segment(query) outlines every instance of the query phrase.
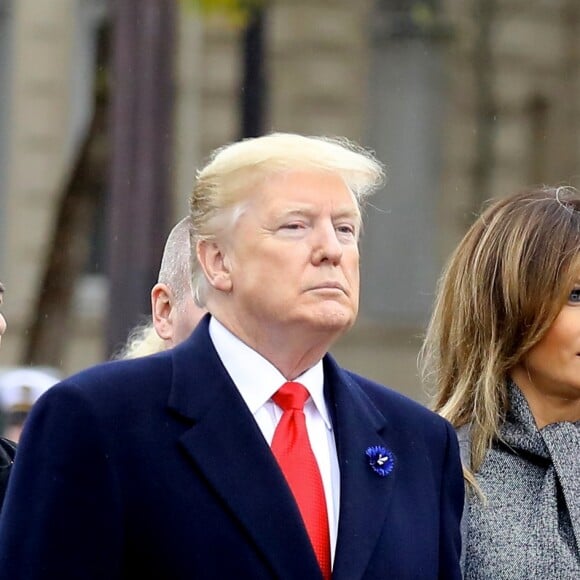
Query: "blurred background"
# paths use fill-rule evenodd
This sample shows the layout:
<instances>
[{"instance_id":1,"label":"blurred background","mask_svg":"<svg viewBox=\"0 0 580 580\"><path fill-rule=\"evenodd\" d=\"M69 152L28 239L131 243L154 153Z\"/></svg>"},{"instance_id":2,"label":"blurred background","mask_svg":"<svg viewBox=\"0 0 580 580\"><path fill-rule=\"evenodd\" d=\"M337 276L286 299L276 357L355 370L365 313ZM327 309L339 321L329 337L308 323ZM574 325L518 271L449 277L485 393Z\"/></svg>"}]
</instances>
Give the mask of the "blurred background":
<instances>
[{"instance_id":1,"label":"blurred background","mask_svg":"<svg viewBox=\"0 0 580 580\"><path fill-rule=\"evenodd\" d=\"M540 183L578 184L580 169L580 2L576 0L69 0L0 0L0 278L6 287L4 310L10 328L2 343L1 364L7 367L30 365L48 367L64 375L106 359L125 341L128 330L149 314L149 289L156 279L163 243L172 224L185 214L195 172L212 149L231 141L275 130L348 137L373 150L386 166L389 180L367 209L362 245L362 296L359 323L333 350L342 364L424 401L415 361L430 310L436 281L445 260L485 200Z\"/></svg>"}]
</instances>

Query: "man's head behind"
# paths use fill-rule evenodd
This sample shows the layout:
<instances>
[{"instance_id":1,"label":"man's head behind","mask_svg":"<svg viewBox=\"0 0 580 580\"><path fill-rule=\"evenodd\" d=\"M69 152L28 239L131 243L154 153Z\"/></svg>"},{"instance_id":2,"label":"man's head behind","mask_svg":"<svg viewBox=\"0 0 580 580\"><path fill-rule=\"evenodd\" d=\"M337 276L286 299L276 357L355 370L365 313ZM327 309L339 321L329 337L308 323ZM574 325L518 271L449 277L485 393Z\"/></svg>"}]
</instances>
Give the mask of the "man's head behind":
<instances>
[{"instance_id":1,"label":"man's head behind","mask_svg":"<svg viewBox=\"0 0 580 580\"><path fill-rule=\"evenodd\" d=\"M172 289L173 296L177 307L182 308L184 301L191 295L190 280L190 267L189 258L190 252L189 248L191 219L189 217L185 217L178 222L172 229L169 234L166 241L159 271L158 278L158 283L164 284Z\"/></svg>"},{"instance_id":2,"label":"man's head behind","mask_svg":"<svg viewBox=\"0 0 580 580\"><path fill-rule=\"evenodd\" d=\"M153 323L159 336L164 340L167 347L174 346L187 338L205 312L194 303L191 287L190 268L190 235L191 219L187 216L175 225L167 239L159 272L158 283L152 288L151 298Z\"/></svg>"},{"instance_id":3,"label":"man's head behind","mask_svg":"<svg viewBox=\"0 0 580 580\"><path fill-rule=\"evenodd\" d=\"M207 165L198 172L196 185L191 197L190 210L192 221L192 248L196 247L197 241L212 239L228 231L243 212L245 202L254 195L263 183L272 176L289 172L303 171L332 174L341 178L354 196L357 205L380 185L383 179L383 168L368 152L344 139L334 139L322 137L310 137L285 133L274 133L267 136L244 140L216 150ZM207 285L203 272L192 253L192 286L196 303L205 305Z\"/></svg>"},{"instance_id":4,"label":"man's head behind","mask_svg":"<svg viewBox=\"0 0 580 580\"><path fill-rule=\"evenodd\" d=\"M124 348L114 358L136 358L156 353L176 345L187 338L205 312L194 303L190 281L190 230L191 219L187 217L179 221L173 228L168 236L164 249L157 282L151 290L152 321L134 328Z\"/></svg>"}]
</instances>

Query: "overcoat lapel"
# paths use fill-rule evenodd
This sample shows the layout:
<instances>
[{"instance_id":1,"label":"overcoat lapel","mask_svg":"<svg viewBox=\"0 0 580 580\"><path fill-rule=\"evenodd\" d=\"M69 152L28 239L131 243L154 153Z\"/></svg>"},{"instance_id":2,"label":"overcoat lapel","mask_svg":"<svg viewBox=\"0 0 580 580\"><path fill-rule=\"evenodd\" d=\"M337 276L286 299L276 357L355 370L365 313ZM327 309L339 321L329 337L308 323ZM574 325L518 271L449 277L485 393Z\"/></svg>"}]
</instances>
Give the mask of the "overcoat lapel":
<instances>
[{"instance_id":1,"label":"overcoat lapel","mask_svg":"<svg viewBox=\"0 0 580 580\"><path fill-rule=\"evenodd\" d=\"M396 438L389 430L388 422L348 374L341 370L329 355L325 360L325 393L331 409L340 468L341 483L339 524L336 553L333 570L333 580L351 580L362 578L383 528L397 477L396 463L392 473L382 477L372 469L365 454L366 449L371 446L381 445L396 453L394 445Z\"/></svg>"},{"instance_id":2,"label":"overcoat lapel","mask_svg":"<svg viewBox=\"0 0 580 580\"><path fill-rule=\"evenodd\" d=\"M195 465L221 498L227 508L246 530L249 538L269 562L274 576L282 578L322 578L321 573L294 500L278 465L244 401L225 370L209 338L206 318L184 346L176 348L174 354L174 382L169 404L175 411L193 420L193 426L181 436L181 443Z\"/></svg>"}]
</instances>

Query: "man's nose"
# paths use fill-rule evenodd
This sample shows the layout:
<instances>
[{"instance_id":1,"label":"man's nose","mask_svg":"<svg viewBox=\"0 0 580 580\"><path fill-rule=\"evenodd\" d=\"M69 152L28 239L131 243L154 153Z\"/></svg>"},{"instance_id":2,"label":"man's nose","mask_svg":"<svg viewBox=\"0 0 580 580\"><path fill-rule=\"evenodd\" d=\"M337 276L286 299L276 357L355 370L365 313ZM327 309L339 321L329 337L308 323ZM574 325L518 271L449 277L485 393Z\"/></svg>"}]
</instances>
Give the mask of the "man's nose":
<instances>
[{"instance_id":1,"label":"man's nose","mask_svg":"<svg viewBox=\"0 0 580 580\"><path fill-rule=\"evenodd\" d=\"M334 264L339 262L343 253L343 246L339 239L334 225L331 224L319 227L315 233L315 242L313 250L313 263L318 264L327 261Z\"/></svg>"}]
</instances>

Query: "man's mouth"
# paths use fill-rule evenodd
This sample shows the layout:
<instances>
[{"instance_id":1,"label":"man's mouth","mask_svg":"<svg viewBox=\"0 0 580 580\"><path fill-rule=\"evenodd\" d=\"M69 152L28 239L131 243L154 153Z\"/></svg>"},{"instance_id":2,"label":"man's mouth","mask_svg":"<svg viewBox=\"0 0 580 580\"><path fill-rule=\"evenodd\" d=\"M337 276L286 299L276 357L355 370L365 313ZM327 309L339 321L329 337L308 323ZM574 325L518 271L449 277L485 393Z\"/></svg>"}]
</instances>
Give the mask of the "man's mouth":
<instances>
[{"instance_id":1,"label":"man's mouth","mask_svg":"<svg viewBox=\"0 0 580 580\"><path fill-rule=\"evenodd\" d=\"M322 290L335 291L339 291L347 295L347 293L343 285L337 282L326 282L324 283L316 285L309 289L314 290Z\"/></svg>"}]
</instances>

